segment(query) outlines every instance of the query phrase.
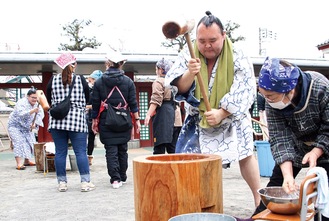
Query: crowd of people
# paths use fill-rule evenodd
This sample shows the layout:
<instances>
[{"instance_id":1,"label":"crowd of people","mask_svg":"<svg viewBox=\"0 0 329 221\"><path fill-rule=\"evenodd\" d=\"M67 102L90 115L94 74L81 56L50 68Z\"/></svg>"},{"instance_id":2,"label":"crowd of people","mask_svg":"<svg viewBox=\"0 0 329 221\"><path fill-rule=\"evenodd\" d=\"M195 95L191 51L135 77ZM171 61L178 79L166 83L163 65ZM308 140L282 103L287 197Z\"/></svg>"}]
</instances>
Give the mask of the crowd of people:
<instances>
[{"instance_id":1,"label":"crowd of people","mask_svg":"<svg viewBox=\"0 0 329 221\"><path fill-rule=\"evenodd\" d=\"M266 139L270 143L275 165L268 186L281 186L288 194L297 190L295 178L303 167L323 167L328 175L329 168L329 94L328 90L329 80L320 73L303 71L297 66L279 58L266 58L260 72L257 87L253 65L246 53L235 46L228 37L219 18L207 11L196 26L196 38L194 44L194 52L197 57L192 57L188 51L181 51L174 62L163 58L155 64L156 79L153 83L149 107L144 119L144 126L148 127L152 121L154 140L153 154L193 153L214 154L220 155L223 169L228 169L233 162L238 162L242 178L246 181L254 197L255 215L266 209L257 191L260 187L260 175L258 162L254 154L254 142L252 122L249 110L253 103L257 101L262 123L266 124ZM121 187L127 180L128 156L128 143L131 138L132 126L119 130L108 126L108 108L129 109L128 116L137 134L141 129L140 117L135 84L122 70L127 59L119 52L110 52L105 59L105 71L96 70L88 77L89 87L85 78L75 72L78 62L72 53L64 53L55 59L55 63L61 68L62 72L53 76L47 86L47 99L51 107L58 105L70 94L71 106L66 117L58 120L50 114L48 129L54 141L56 149L55 165L59 191L64 192L68 189L66 174L66 158L70 141L76 156L81 182L81 191L92 191L96 186L91 182L90 169L92 163L95 135L99 134L100 141L104 145L107 168L111 186L116 189ZM25 98L19 101L10 117L8 130L13 143L17 170L24 170L25 166L36 165L32 161L32 150L35 139L31 131L43 125L44 112L38 104L34 89L30 89ZM327 220L328 211L324 210L322 220ZM182 101L186 107L182 111Z\"/></svg>"}]
</instances>

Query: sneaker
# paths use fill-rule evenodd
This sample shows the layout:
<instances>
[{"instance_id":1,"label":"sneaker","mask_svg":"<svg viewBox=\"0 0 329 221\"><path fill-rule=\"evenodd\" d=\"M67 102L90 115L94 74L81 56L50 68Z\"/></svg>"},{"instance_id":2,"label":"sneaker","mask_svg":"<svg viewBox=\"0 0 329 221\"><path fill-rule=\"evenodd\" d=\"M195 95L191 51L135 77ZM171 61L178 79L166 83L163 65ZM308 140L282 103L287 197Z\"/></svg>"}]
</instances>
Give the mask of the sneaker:
<instances>
[{"instance_id":1,"label":"sneaker","mask_svg":"<svg viewBox=\"0 0 329 221\"><path fill-rule=\"evenodd\" d=\"M60 181L59 183L58 190L60 192L66 192L68 188L67 185L68 184L64 181Z\"/></svg>"},{"instance_id":2,"label":"sneaker","mask_svg":"<svg viewBox=\"0 0 329 221\"><path fill-rule=\"evenodd\" d=\"M95 189L95 185L90 182L81 182L81 192L87 192L91 191Z\"/></svg>"},{"instance_id":3,"label":"sneaker","mask_svg":"<svg viewBox=\"0 0 329 221\"><path fill-rule=\"evenodd\" d=\"M120 181L115 181L112 183L112 187L115 189L117 189L121 187L122 186L122 182Z\"/></svg>"}]
</instances>

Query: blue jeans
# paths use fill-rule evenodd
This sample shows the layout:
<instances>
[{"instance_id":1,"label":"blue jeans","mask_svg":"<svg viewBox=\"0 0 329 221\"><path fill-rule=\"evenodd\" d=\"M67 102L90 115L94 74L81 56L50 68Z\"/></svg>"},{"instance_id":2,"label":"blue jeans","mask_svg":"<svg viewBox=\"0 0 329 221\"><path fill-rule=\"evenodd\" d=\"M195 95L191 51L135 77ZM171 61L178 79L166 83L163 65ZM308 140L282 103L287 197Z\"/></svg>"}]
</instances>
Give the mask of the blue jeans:
<instances>
[{"instance_id":1,"label":"blue jeans","mask_svg":"<svg viewBox=\"0 0 329 221\"><path fill-rule=\"evenodd\" d=\"M70 140L72 144L73 150L76 156L77 165L78 167L81 179L81 182L90 182L90 175L89 164L86 152L87 142L87 133L80 132L76 132L64 130L51 129L50 132L55 144L55 165L57 178L58 182L64 181L67 182L66 171L66 162L68 151L68 140Z\"/></svg>"}]
</instances>

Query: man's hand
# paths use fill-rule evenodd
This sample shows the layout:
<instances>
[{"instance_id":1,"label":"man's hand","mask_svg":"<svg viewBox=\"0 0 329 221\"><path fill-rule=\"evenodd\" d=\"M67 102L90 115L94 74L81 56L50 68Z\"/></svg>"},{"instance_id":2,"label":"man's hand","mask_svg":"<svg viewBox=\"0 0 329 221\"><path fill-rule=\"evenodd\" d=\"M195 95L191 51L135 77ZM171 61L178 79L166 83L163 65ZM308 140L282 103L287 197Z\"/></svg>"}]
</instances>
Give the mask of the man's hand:
<instances>
[{"instance_id":1,"label":"man's hand","mask_svg":"<svg viewBox=\"0 0 329 221\"><path fill-rule=\"evenodd\" d=\"M210 126L215 126L221 123L222 120L226 118L226 117L230 115L231 114L227 111L221 108L222 109L212 109L211 111L207 111L204 113L204 117L205 115L207 121Z\"/></svg>"},{"instance_id":2,"label":"man's hand","mask_svg":"<svg viewBox=\"0 0 329 221\"><path fill-rule=\"evenodd\" d=\"M199 58L195 58L197 59L190 59L188 63L188 68L189 74L193 75L194 76L200 72L201 67L201 63Z\"/></svg>"}]
</instances>

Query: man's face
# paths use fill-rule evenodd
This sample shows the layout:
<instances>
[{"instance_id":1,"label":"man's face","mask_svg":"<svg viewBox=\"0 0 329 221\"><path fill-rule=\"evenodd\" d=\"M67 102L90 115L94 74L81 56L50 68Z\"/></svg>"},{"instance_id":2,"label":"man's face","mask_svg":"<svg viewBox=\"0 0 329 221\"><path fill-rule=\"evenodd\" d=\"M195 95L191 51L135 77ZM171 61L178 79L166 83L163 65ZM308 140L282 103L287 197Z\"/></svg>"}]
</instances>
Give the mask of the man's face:
<instances>
[{"instance_id":1,"label":"man's face","mask_svg":"<svg viewBox=\"0 0 329 221\"><path fill-rule=\"evenodd\" d=\"M210 25L212 26L207 27L203 24L200 24L198 28L197 29L197 45L200 52L205 58L210 59L216 59L220 54L222 50L226 34L221 34L220 28L215 24Z\"/></svg>"},{"instance_id":2,"label":"man's face","mask_svg":"<svg viewBox=\"0 0 329 221\"><path fill-rule=\"evenodd\" d=\"M29 102L32 106L35 105L38 99L37 95L36 94L32 94L27 96Z\"/></svg>"}]
</instances>

